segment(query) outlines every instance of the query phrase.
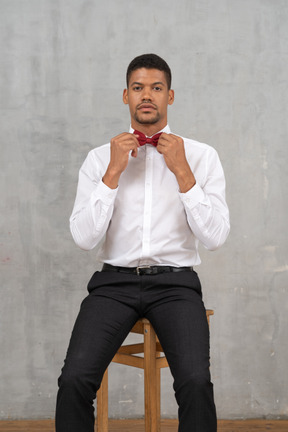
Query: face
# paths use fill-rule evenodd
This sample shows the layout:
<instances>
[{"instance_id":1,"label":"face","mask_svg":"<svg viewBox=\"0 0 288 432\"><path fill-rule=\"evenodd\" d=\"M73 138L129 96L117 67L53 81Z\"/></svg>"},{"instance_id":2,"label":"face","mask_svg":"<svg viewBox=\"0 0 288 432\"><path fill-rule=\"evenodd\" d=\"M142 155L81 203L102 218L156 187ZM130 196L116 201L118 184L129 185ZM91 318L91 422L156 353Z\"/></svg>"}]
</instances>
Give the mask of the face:
<instances>
[{"instance_id":1,"label":"face","mask_svg":"<svg viewBox=\"0 0 288 432\"><path fill-rule=\"evenodd\" d=\"M130 78L128 88L123 91L123 99L124 103L129 105L131 120L131 125L134 129L149 128L153 127L156 130L160 130L166 126L167 122L167 106L172 104L174 100L174 90L168 90L165 74L164 72L156 69L151 69L141 68L132 72Z\"/></svg>"}]
</instances>

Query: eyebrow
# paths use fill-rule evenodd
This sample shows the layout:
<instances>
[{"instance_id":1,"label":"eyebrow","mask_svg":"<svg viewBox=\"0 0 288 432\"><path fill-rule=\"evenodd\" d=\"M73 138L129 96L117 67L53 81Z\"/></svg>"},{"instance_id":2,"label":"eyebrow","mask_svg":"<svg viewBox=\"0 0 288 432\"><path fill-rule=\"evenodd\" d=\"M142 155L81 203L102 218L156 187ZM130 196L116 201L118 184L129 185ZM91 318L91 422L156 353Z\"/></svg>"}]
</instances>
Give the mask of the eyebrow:
<instances>
[{"instance_id":1,"label":"eyebrow","mask_svg":"<svg viewBox=\"0 0 288 432\"><path fill-rule=\"evenodd\" d=\"M157 85L161 85L165 86L165 84L163 82L159 81L160 82L155 82L150 85L154 86ZM129 85L131 86L135 85L139 85L143 86L143 83L138 82L134 82Z\"/></svg>"}]
</instances>

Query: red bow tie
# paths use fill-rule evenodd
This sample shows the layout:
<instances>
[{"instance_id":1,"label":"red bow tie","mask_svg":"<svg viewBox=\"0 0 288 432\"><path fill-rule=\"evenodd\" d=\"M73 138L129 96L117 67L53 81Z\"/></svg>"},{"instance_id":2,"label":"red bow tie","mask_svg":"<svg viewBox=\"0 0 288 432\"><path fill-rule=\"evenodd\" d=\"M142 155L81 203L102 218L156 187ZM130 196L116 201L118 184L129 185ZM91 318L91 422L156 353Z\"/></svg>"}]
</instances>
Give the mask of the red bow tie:
<instances>
[{"instance_id":1,"label":"red bow tie","mask_svg":"<svg viewBox=\"0 0 288 432\"><path fill-rule=\"evenodd\" d=\"M138 135L138 138L137 138L140 145L141 146L142 146L148 143L149 144L151 144L156 147L158 143L158 141L162 133L158 133L151 137L152 138L147 138L142 132L135 130L134 129L134 134Z\"/></svg>"}]
</instances>

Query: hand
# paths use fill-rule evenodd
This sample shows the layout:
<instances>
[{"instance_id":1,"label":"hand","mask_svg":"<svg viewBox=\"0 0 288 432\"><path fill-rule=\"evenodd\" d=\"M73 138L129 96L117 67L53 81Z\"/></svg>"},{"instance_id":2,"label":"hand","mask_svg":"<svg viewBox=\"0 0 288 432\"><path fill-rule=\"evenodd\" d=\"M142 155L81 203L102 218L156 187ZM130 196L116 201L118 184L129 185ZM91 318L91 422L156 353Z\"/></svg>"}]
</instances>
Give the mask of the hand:
<instances>
[{"instance_id":1,"label":"hand","mask_svg":"<svg viewBox=\"0 0 288 432\"><path fill-rule=\"evenodd\" d=\"M137 139L137 135L125 132L111 139L110 146L110 162L108 166L107 170L102 180L106 185L112 189L116 188L121 174L126 168L128 164L129 157L130 151L132 157L137 157L139 144Z\"/></svg>"},{"instance_id":2,"label":"hand","mask_svg":"<svg viewBox=\"0 0 288 432\"><path fill-rule=\"evenodd\" d=\"M158 152L163 155L165 161L167 166L175 175L179 185L180 192L184 193L191 189L196 183L196 181L186 158L184 143L183 139L181 137L171 134L162 133L159 139L157 147Z\"/></svg>"}]
</instances>

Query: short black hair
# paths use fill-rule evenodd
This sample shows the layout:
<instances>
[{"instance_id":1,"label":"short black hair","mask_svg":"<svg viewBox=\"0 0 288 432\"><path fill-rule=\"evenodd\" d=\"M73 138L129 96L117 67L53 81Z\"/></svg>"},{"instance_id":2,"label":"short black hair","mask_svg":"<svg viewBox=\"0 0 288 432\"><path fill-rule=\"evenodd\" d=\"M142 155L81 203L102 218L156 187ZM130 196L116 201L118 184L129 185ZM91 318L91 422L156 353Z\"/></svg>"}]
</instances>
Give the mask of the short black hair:
<instances>
[{"instance_id":1,"label":"short black hair","mask_svg":"<svg viewBox=\"0 0 288 432\"><path fill-rule=\"evenodd\" d=\"M129 80L132 72L138 69L143 68L152 69L156 69L164 72L166 79L168 88L170 91L171 85L172 77L170 68L166 62L162 58L155 54L144 54L134 58L130 63L127 69L126 77L127 89L129 85Z\"/></svg>"}]
</instances>

